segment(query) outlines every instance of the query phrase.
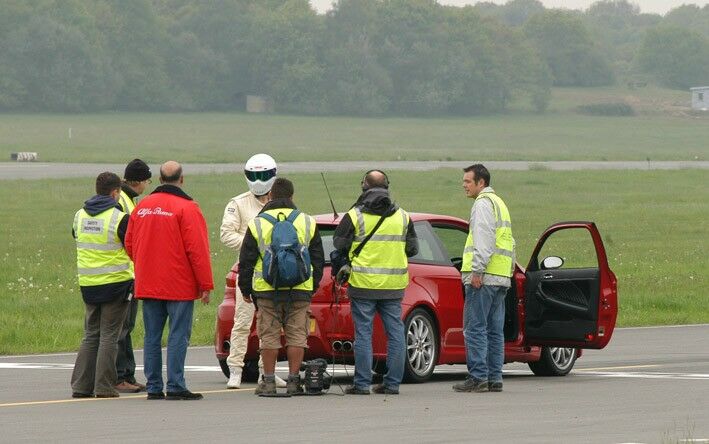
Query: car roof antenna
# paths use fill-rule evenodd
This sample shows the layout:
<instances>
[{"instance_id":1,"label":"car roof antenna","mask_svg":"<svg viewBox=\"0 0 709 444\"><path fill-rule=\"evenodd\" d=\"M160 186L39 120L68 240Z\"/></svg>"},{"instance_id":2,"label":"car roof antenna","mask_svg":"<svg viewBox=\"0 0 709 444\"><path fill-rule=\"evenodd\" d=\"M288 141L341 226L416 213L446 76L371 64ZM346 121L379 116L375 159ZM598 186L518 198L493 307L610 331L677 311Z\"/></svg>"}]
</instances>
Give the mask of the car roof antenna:
<instances>
[{"instance_id":1,"label":"car roof antenna","mask_svg":"<svg viewBox=\"0 0 709 444\"><path fill-rule=\"evenodd\" d=\"M334 219L337 219L339 216L337 212L327 185L323 172L321 172L321 176L330 202L333 210L333 213Z\"/></svg>"}]
</instances>

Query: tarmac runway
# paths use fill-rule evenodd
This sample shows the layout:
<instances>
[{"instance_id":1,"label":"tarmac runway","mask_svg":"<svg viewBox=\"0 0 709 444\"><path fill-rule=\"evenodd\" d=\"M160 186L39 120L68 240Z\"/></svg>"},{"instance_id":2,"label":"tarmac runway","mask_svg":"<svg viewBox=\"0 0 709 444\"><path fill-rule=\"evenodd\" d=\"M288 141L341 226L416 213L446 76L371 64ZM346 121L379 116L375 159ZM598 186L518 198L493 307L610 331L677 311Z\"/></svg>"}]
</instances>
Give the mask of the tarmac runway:
<instances>
[{"instance_id":1,"label":"tarmac runway","mask_svg":"<svg viewBox=\"0 0 709 444\"><path fill-rule=\"evenodd\" d=\"M543 162L521 161L484 161L485 166L493 170L644 170L709 169L709 161L553 161ZM327 172L366 171L370 169L422 171L449 168L461 169L471 164L471 161L351 161L347 162L279 162L279 172L284 174L300 172ZM111 171L122 174L126 164L68 163L24 162L0 162L0 180L81 177L94 177L104 171ZM216 174L243 172L244 163L217 163L211 164L187 163L183 165L185 175L218 173ZM151 170L155 172L159 170L159 164L151 164Z\"/></svg>"},{"instance_id":2,"label":"tarmac runway","mask_svg":"<svg viewBox=\"0 0 709 444\"><path fill-rule=\"evenodd\" d=\"M202 401L146 401L145 394L125 395L116 399L71 400L69 382L75 353L0 357L0 441L5 442L252 442L340 443L345 442L387 443L412 442L609 443L709 442L709 325L617 329L608 348L584 353L569 376L556 378L535 377L522 363L505 366L503 393L454 393L450 385L465 378L465 366L439 366L432 381L424 384L402 385L399 396L343 396L337 384L324 396L269 399L253 396L253 384L244 384L240 390L227 390L211 347L190 348L185 376L191 390L204 393ZM335 380L345 387L354 369L338 366ZM286 370L285 363L279 363L281 374ZM142 352L135 356L142 365Z\"/></svg>"}]
</instances>

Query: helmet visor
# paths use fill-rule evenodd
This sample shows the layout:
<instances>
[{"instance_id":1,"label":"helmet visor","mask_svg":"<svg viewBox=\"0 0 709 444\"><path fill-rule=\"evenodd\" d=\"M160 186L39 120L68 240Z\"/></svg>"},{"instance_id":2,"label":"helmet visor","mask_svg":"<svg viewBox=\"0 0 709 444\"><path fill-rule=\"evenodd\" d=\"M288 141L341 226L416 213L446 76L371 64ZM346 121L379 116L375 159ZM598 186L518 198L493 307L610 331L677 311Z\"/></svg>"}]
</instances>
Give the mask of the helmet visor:
<instances>
[{"instance_id":1,"label":"helmet visor","mask_svg":"<svg viewBox=\"0 0 709 444\"><path fill-rule=\"evenodd\" d=\"M276 169L271 169L264 171L251 171L245 170L245 175L247 179L252 182L259 181L264 182L269 180L276 176Z\"/></svg>"}]
</instances>

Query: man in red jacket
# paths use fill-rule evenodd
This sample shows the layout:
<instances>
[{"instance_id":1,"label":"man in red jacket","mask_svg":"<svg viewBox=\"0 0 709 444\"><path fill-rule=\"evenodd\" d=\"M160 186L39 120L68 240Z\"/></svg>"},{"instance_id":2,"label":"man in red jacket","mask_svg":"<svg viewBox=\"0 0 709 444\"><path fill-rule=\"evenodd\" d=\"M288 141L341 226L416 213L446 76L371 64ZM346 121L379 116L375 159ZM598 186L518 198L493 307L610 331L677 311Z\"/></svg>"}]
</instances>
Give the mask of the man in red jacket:
<instances>
[{"instance_id":1,"label":"man in red jacket","mask_svg":"<svg viewBox=\"0 0 709 444\"><path fill-rule=\"evenodd\" d=\"M201 299L204 304L209 303L209 293L214 288L211 266L206 222L197 203L182 190L183 178L181 164L169 160L160 167L160 185L137 205L129 221L124 247L136 266L135 297L143 300L143 317L145 330L144 351L144 366L147 383L148 399L189 400L202 399L202 395L188 391L184 378L184 365L191 332L194 300ZM170 317L167 350L167 378L166 395L163 390L161 342L163 330L168 317Z\"/></svg>"}]
</instances>

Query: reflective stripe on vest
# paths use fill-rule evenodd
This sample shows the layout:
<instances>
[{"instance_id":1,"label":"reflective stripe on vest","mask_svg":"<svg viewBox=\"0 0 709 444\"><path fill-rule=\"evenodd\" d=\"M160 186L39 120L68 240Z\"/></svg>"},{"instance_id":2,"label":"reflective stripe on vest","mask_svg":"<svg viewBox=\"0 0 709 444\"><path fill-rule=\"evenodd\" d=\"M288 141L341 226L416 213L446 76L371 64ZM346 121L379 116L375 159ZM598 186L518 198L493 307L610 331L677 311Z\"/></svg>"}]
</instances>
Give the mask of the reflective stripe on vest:
<instances>
[{"instance_id":1,"label":"reflective stripe on vest","mask_svg":"<svg viewBox=\"0 0 709 444\"><path fill-rule=\"evenodd\" d=\"M249 224L249 229L257 242L260 254L255 266L252 281L253 291L273 291L276 289L263 279L263 263L262 259L265 253L267 247L271 242L271 237L273 226L270 222L263 218L256 216ZM297 232L299 241L308 248L311 240L315 234L316 224L315 220L310 216L302 212L296 217L293 224ZM280 208L270 210L263 212L277 219L280 212L287 218L293 210L289 208ZM313 291L312 264L311 266L311 277L306 281L292 288L294 290L300 290ZM279 288L279 290L290 290L290 286L286 288Z\"/></svg>"},{"instance_id":2,"label":"reflective stripe on vest","mask_svg":"<svg viewBox=\"0 0 709 444\"><path fill-rule=\"evenodd\" d=\"M355 228L354 239L349 252L351 263L352 271L349 281L350 285L358 288L390 290L404 289L408 284L408 260L405 253L406 237L409 221L409 216L403 209L398 209L396 213L384 219L381 225L365 245L358 257L353 257L353 252L374 228L382 216L362 212L358 206L347 212Z\"/></svg>"},{"instance_id":3,"label":"reflective stripe on vest","mask_svg":"<svg viewBox=\"0 0 709 444\"><path fill-rule=\"evenodd\" d=\"M73 227L76 235L77 257L77 269L80 286L91 286L122 282L133 279L130 260L122 245L118 236L118 226L125 213L114 207L96 216L91 216L83 209L79 210L75 215Z\"/></svg>"},{"instance_id":4,"label":"reflective stripe on vest","mask_svg":"<svg viewBox=\"0 0 709 444\"><path fill-rule=\"evenodd\" d=\"M495 194L490 192L480 193L476 200L487 199L492 203L496 222L495 237L495 247L485 270L486 274L498 275L500 276L511 277L514 265L513 261L514 255L514 241L511 228L511 220L508 209L504 202ZM469 231L464 250L461 272L472 272L474 250L474 241L471 227Z\"/></svg>"},{"instance_id":5,"label":"reflective stripe on vest","mask_svg":"<svg viewBox=\"0 0 709 444\"><path fill-rule=\"evenodd\" d=\"M119 203L122 208L123 212L129 215L134 211L135 205L134 201L121 189L119 197Z\"/></svg>"},{"instance_id":6,"label":"reflective stripe on vest","mask_svg":"<svg viewBox=\"0 0 709 444\"><path fill-rule=\"evenodd\" d=\"M131 215L135 207L135 203L133 199L122 189L121 190L119 196L119 204L125 214ZM134 264L131 260L130 267L132 272L134 273Z\"/></svg>"}]
</instances>

